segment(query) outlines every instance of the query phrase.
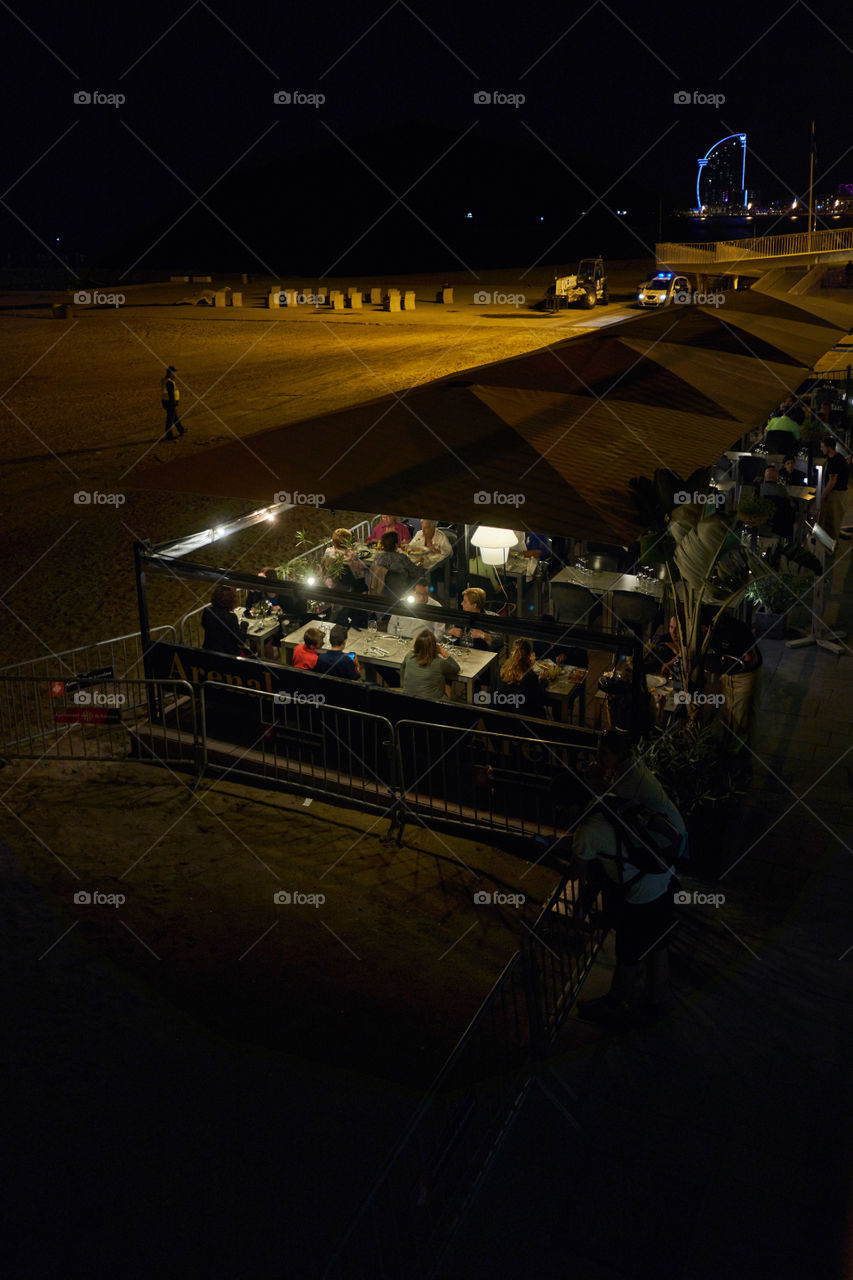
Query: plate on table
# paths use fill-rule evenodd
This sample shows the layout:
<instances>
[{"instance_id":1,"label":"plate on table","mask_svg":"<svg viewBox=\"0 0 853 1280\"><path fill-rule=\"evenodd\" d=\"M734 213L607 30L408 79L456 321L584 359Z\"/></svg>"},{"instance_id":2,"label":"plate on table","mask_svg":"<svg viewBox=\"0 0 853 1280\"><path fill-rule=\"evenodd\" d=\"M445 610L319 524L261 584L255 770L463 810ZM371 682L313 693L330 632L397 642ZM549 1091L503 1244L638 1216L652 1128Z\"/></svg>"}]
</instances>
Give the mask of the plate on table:
<instances>
[{"instance_id":1,"label":"plate on table","mask_svg":"<svg viewBox=\"0 0 853 1280\"><path fill-rule=\"evenodd\" d=\"M662 688L667 682L665 677L648 674L646 677L646 685L649 690Z\"/></svg>"}]
</instances>

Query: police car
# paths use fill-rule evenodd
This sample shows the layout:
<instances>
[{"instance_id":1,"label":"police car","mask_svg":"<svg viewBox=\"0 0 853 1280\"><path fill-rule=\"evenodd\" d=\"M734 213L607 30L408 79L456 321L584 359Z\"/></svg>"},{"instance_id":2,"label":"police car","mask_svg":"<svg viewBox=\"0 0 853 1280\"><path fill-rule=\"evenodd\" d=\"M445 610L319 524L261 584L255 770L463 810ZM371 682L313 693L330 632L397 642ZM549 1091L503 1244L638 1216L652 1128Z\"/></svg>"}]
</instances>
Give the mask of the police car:
<instances>
[{"instance_id":1,"label":"police car","mask_svg":"<svg viewBox=\"0 0 853 1280\"><path fill-rule=\"evenodd\" d=\"M685 295L689 297L691 291L689 280L685 276L676 275L672 272L660 272L641 284L638 291L638 304L642 307L658 307L670 305L677 295Z\"/></svg>"}]
</instances>

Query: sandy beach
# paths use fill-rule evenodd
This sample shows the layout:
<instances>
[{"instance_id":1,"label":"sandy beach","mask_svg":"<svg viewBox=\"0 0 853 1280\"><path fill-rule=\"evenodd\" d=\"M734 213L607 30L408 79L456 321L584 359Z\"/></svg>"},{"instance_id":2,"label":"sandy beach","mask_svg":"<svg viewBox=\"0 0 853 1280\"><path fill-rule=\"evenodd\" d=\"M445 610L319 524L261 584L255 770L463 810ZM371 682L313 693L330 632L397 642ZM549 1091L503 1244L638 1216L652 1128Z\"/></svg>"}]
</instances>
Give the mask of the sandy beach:
<instances>
[{"instance_id":1,"label":"sandy beach","mask_svg":"<svg viewBox=\"0 0 853 1280\"><path fill-rule=\"evenodd\" d=\"M644 271L642 262L611 267L611 306L552 315L515 302L477 303L475 294L540 300L553 273L543 267L521 282L517 271L493 272L474 285L445 277L413 277L407 281L333 281L330 285L411 284L418 300L415 312L387 313L378 308L334 313L308 306L270 312L264 303L271 281L214 280L244 290L243 309L180 305L180 299L215 286L174 284L129 286L123 306L69 306L68 320L54 320L50 309L58 294L0 294L0 336L4 401L0 409L0 463L4 476L4 592L9 612L0 645L0 665L139 630L131 548L136 538L162 542L243 512L238 503L133 492L134 471L218 444L526 352L637 314L625 304ZM306 511L290 513L270 531L234 538L209 563L252 570L287 558L299 527L314 541L358 513ZM163 424L158 384L167 363L177 366L182 384L182 412L189 434L177 445L158 443ZM174 623L198 598L178 583L156 583L157 621ZM446 278L455 287L453 306L437 304L434 297ZM360 447L358 465L370 466L369 440ZM309 293L318 281L280 281ZM324 442L305 441L322 461ZM79 493L96 495L88 505L74 501Z\"/></svg>"}]
</instances>

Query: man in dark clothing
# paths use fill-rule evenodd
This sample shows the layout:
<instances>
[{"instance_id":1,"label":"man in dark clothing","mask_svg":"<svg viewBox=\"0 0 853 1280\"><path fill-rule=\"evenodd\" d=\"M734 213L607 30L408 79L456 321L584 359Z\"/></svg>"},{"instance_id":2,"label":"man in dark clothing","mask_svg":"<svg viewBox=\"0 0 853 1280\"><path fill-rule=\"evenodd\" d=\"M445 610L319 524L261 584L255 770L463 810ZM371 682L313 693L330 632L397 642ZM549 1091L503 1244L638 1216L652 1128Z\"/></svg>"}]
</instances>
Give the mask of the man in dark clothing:
<instances>
[{"instance_id":1,"label":"man in dark clothing","mask_svg":"<svg viewBox=\"0 0 853 1280\"><path fill-rule=\"evenodd\" d=\"M176 370L174 366L168 366L165 376L161 380L161 403L166 412L164 441L172 441L176 438L171 434L173 426L177 428L178 436L185 434L185 429L180 421L178 414L178 406L180 398L180 392L175 377Z\"/></svg>"},{"instance_id":2,"label":"man in dark clothing","mask_svg":"<svg viewBox=\"0 0 853 1280\"><path fill-rule=\"evenodd\" d=\"M348 634L346 626L334 625L329 634L329 649L320 650L314 670L317 674L334 676L345 679L358 680L360 676L360 667L357 659L344 652Z\"/></svg>"},{"instance_id":3,"label":"man in dark clothing","mask_svg":"<svg viewBox=\"0 0 853 1280\"><path fill-rule=\"evenodd\" d=\"M820 510L818 516L819 523L834 540L839 538L846 508L849 471L847 460L837 453L834 440L828 436L820 441L821 452L827 460L824 470L824 480Z\"/></svg>"}]
</instances>

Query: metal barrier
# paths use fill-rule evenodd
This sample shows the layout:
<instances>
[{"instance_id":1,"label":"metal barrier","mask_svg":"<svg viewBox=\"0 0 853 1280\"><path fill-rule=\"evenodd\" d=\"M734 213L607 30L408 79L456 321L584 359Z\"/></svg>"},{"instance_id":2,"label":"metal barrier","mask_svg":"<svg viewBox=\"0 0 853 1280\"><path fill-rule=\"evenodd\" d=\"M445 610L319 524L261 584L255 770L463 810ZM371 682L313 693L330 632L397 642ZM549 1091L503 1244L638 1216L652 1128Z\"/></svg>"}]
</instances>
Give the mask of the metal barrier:
<instances>
[{"instance_id":1,"label":"metal barrier","mask_svg":"<svg viewBox=\"0 0 853 1280\"><path fill-rule=\"evenodd\" d=\"M258 777L302 793L320 797L344 797L371 811L390 812L396 805L394 786L394 730L390 721L381 716L326 704L324 695L295 692L271 693L207 681L201 688L202 730L205 743L206 769L223 774Z\"/></svg>"},{"instance_id":2,"label":"metal barrier","mask_svg":"<svg viewBox=\"0 0 853 1280\"><path fill-rule=\"evenodd\" d=\"M853 253L853 228L848 228L752 238L731 241L694 244L686 243L661 243L656 245L656 260L674 266L682 263L711 264L715 263L746 262L779 257L798 256L830 252Z\"/></svg>"},{"instance_id":3,"label":"metal barrier","mask_svg":"<svg viewBox=\"0 0 853 1280\"><path fill-rule=\"evenodd\" d=\"M169 766L191 766L199 776L203 766L203 746L192 685L180 680L99 680L91 685L84 680L20 676L0 676L0 751L9 756L42 759L68 759L103 762L138 758Z\"/></svg>"},{"instance_id":4,"label":"metal barrier","mask_svg":"<svg viewBox=\"0 0 853 1280\"><path fill-rule=\"evenodd\" d=\"M566 878L548 901L518 953L509 962L424 1099L324 1272L324 1280L376 1280L381 1277L428 1280L435 1275L460 1223L559 1032L604 940L605 932L586 917L572 881Z\"/></svg>"},{"instance_id":5,"label":"metal barrier","mask_svg":"<svg viewBox=\"0 0 853 1280\"><path fill-rule=\"evenodd\" d=\"M559 778L595 751L591 737L588 746L525 736L515 732L493 732L491 728L467 727L401 720L396 727L398 783L402 808L478 830L484 828L524 838L552 838L560 827L555 810L559 805Z\"/></svg>"},{"instance_id":6,"label":"metal barrier","mask_svg":"<svg viewBox=\"0 0 853 1280\"><path fill-rule=\"evenodd\" d=\"M178 629L181 644L194 648L202 649L204 643L201 622L201 613L209 606L205 603L184 615L180 620Z\"/></svg>"},{"instance_id":7,"label":"metal barrier","mask_svg":"<svg viewBox=\"0 0 853 1280\"><path fill-rule=\"evenodd\" d=\"M28 676L33 678L53 680L79 676L86 670L111 668L117 678L144 678L144 672L141 634L137 632L54 654L45 655L0 668L0 676ZM175 627L164 625L151 629L151 641L177 639Z\"/></svg>"}]
</instances>

